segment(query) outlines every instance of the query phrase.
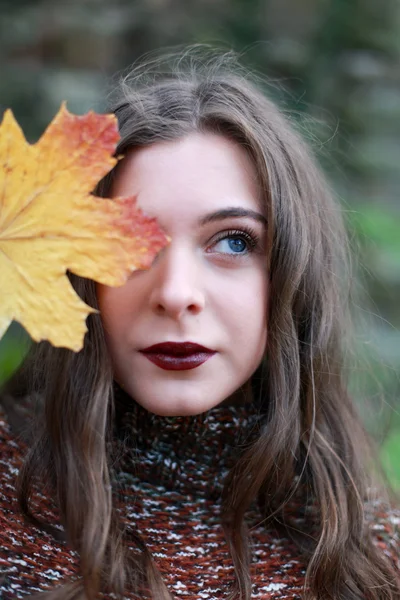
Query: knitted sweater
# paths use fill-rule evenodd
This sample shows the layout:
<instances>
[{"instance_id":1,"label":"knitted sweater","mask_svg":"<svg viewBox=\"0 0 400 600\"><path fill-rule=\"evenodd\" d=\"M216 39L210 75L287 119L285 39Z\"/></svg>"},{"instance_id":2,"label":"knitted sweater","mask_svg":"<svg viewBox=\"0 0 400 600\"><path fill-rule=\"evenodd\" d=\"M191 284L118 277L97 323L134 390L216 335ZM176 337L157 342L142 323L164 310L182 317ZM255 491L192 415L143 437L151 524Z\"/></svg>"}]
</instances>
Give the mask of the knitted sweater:
<instances>
[{"instance_id":1,"label":"knitted sweater","mask_svg":"<svg viewBox=\"0 0 400 600\"><path fill-rule=\"evenodd\" d=\"M133 524L151 552L168 588L175 598L200 599L219 599L226 596L234 579L233 565L223 533L220 516L220 497L224 476L245 446L258 432L263 417L247 406L219 406L197 417L159 417L148 413L136 405L135 410L126 411L120 421L115 442L119 461L114 483L118 488L125 522ZM79 559L66 543L55 541L52 536L23 521L17 505L15 491L15 478L26 451L23 443L14 438L4 416L0 412L0 545L0 599L22 598L28 594L48 589L67 580L79 578ZM305 565L293 543L275 531L264 527L256 508L252 508L245 517L251 531L251 553L252 599L299 598L304 585ZM400 512L386 513L375 506L371 526L376 542L391 561L397 561L400 554L399 536L396 527L400 522ZM34 512L51 523L56 519L51 501L39 491L35 500Z\"/></svg>"}]
</instances>

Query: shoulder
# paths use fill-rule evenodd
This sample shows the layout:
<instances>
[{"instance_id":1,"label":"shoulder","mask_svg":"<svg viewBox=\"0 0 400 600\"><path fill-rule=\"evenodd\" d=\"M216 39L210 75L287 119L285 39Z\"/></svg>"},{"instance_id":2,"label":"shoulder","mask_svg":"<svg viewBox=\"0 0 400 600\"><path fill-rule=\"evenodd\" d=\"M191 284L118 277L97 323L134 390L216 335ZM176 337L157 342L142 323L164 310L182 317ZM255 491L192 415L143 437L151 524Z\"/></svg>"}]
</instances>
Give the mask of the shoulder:
<instances>
[{"instance_id":1,"label":"shoulder","mask_svg":"<svg viewBox=\"0 0 400 600\"><path fill-rule=\"evenodd\" d=\"M385 501L381 498L377 498L376 500L368 502L365 507L366 520L373 542L394 565L400 571L400 507L392 505Z\"/></svg>"},{"instance_id":2,"label":"shoulder","mask_svg":"<svg viewBox=\"0 0 400 600\"><path fill-rule=\"evenodd\" d=\"M17 476L27 450L27 446L20 437L14 434L4 410L0 407L0 598L8 599L21 597L29 591L43 590L54 582L60 581L74 573L76 566L76 557L64 544L57 542L48 534L26 522L21 514L17 499L16 484ZM39 491L35 500L35 514L37 508L36 504L41 503L40 512L53 522L52 506Z\"/></svg>"},{"instance_id":3,"label":"shoulder","mask_svg":"<svg viewBox=\"0 0 400 600\"><path fill-rule=\"evenodd\" d=\"M0 483L0 494L14 487L15 478L22 463L23 457L26 451L26 447L23 441L16 436L13 433L4 409L0 405L0 470L1 474Z\"/></svg>"}]
</instances>

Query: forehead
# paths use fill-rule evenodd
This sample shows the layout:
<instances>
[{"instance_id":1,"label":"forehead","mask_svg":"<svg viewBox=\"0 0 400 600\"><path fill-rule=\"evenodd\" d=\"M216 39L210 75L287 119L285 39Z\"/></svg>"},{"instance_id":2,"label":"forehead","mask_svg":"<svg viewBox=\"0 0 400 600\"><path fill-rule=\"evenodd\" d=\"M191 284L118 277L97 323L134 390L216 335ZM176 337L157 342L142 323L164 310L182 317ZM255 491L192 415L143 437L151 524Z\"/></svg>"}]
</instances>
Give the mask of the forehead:
<instances>
[{"instance_id":1,"label":"forehead","mask_svg":"<svg viewBox=\"0 0 400 600\"><path fill-rule=\"evenodd\" d=\"M157 142L148 146L129 151L118 166L111 194L115 196L137 195L138 204L146 213L163 221L178 211L181 220L201 217L204 213L233 206L262 211L257 174L254 166L247 152L236 143L220 135L209 133L194 133L178 140Z\"/></svg>"}]
</instances>

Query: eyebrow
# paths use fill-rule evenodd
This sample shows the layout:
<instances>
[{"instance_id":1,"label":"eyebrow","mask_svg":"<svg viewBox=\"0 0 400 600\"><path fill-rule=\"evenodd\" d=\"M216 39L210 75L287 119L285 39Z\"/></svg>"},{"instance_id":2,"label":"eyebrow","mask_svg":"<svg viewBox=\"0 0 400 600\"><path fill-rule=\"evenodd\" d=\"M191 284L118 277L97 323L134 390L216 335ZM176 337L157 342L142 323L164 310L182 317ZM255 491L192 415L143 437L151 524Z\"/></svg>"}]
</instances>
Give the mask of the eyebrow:
<instances>
[{"instance_id":1,"label":"eyebrow","mask_svg":"<svg viewBox=\"0 0 400 600\"><path fill-rule=\"evenodd\" d=\"M210 213L209 213L200 218L199 223L202 226L209 223L225 219L235 217L233 218L246 217L251 218L261 223L265 226L267 225L267 219L260 213L253 210L239 207L229 207Z\"/></svg>"}]
</instances>

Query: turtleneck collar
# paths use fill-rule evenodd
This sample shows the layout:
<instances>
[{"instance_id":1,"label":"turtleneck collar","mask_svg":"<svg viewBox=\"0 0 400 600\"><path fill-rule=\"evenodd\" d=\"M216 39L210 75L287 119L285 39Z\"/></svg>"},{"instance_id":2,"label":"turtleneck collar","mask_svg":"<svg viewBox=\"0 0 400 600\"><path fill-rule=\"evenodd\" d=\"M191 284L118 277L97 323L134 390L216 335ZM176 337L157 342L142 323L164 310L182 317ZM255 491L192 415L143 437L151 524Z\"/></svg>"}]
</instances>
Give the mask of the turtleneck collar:
<instances>
[{"instance_id":1,"label":"turtleneck collar","mask_svg":"<svg viewBox=\"0 0 400 600\"><path fill-rule=\"evenodd\" d=\"M163 488L168 491L215 499L220 496L226 475L249 444L258 437L262 418L259 408L254 401L231 405L221 404L199 415L166 417L150 413L135 401L115 383L114 387L117 421L117 437L123 445L123 455L121 469L134 475L141 482Z\"/></svg>"}]
</instances>

